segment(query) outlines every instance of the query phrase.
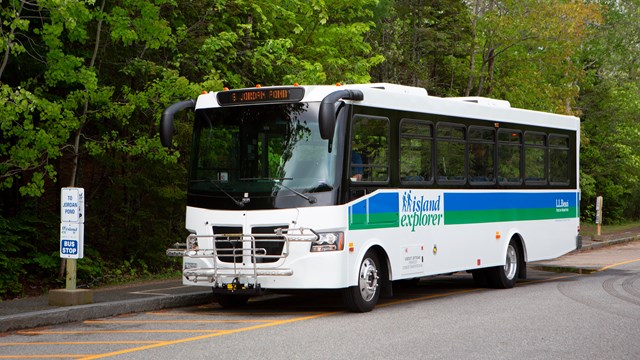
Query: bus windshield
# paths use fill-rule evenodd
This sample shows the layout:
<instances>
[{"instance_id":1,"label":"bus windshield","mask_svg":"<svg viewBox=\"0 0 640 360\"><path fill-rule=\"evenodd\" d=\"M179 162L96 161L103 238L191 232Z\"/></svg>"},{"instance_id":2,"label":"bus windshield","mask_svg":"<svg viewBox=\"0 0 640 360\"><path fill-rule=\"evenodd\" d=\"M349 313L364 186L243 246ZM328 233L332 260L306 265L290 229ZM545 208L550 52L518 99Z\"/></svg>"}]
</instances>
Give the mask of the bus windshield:
<instances>
[{"instance_id":1,"label":"bus windshield","mask_svg":"<svg viewBox=\"0 0 640 360\"><path fill-rule=\"evenodd\" d=\"M204 109L197 110L193 140L189 192L198 194L239 199L248 194L259 197L298 196L305 197L304 193L312 193L332 190L336 179L336 151L329 152L328 142L321 139L317 123L318 103L289 103Z\"/></svg>"}]
</instances>

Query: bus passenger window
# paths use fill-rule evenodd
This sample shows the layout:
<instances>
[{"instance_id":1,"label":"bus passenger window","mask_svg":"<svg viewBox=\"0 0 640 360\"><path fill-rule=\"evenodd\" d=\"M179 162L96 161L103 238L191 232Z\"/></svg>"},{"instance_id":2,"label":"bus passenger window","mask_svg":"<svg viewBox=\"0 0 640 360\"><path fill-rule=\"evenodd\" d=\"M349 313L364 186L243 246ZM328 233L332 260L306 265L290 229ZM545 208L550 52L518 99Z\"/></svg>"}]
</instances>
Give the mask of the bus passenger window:
<instances>
[{"instance_id":1,"label":"bus passenger window","mask_svg":"<svg viewBox=\"0 0 640 360\"><path fill-rule=\"evenodd\" d=\"M529 132L525 132L524 138L525 148L524 170L525 184L529 185L542 184L546 183L546 135L542 133Z\"/></svg>"},{"instance_id":2,"label":"bus passenger window","mask_svg":"<svg viewBox=\"0 0 640 360\"><path fill-rule=\"evenodd\" d=\"M351 149L350 178L352 181L373 182L388 182L389 174L389 121L385 118L357 116L353 120Z\"/></svg>"},{"instance_id":3,"label":"bus passenger window","mask_svg":"<svg viewBox=\"0 0 640 360\"><path fill-rule=\"evenodd\" d=\"M494 161L495 155L495 130L491 128L473 126L469 128L469 166L468 173L469 183L475 185L495 183L495 165Z\"/></svg>"},{"instance_id":4,"label":"bus passenger window","mask_svg":"<svg viewBox=\"0 0 640 360\"><path fill-rule=\"evenodd\" d=\"M569 139L567 136L552 134L549 137L549 179L550 183L561 184L568 184L570 179L569 176Z\"/></svg>"},{"instance_id":5,"label":"bus passenger window","mask_svg":"<svg viewBox=\"0 0 640 360\"><path fill-rule=\"evenodd\" d=\"M432 124L423 121L411 120L402 120L400 127L401 136L400 143L400 178L403 183L432 182Z\"/></svg>"},{"instance_id":6,"label":"bus passenger window","mask_svg":"<svg viewBox=\"0 0 640 360\"><path fill-rule=\"evenodd\" d=\"M500 129L498 132L498 180L500 184L511 185L519 185L522 183L521 164L521 153L522 149L521 142L522 136L520 131L507 129Z\"/></svg>"},{"instance_id":7,"label":"bus passenger window","mask_svg":"<svg viewBox=\"0 0 640 360\"><path fill-rule=\"evenodd\" d=\"M451 124L438 124L437 129L437 160L436 162L437 166L436 170L438 175L438 182L453 183L461 183L465 181L465 172L466 162L465 151L466 147L465 136L465 130L464 126Z\"/></svg>"}]
</instances>

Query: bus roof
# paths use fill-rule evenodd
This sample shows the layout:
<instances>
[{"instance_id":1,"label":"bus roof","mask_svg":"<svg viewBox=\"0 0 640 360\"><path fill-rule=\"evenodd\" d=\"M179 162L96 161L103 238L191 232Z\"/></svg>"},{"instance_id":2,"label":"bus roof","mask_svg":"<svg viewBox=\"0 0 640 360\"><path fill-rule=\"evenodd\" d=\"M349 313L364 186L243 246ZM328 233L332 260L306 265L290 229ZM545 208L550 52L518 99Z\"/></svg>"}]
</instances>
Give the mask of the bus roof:
<instances>
[{"instance_id":1,"label":"bus roof","mask_svg":"<svg viewBox=\"0 0 640 360\"><path fill-rule=\"evenodd\" d=\"M385 83L373 83L369 84L297 86L305 90L301 102L320 102L328 95L339 90L361 90L365 99L357 101L345 100L345 102L363 106L412 112L423 113L501 122L508 122L534 125L555 128L575 130L579 129L580 123L578 117L542 112L511 107L509 101L480 97L454 97L446 98L430 96L424 88ZM212 92L207 94L200 95L196 104L196 109L221 107L217 99L218 92ZM290 89L294 86L274 86L267 87L240 89L245 90L258 89L267 90Z\"/></svg>"}]
</instances>

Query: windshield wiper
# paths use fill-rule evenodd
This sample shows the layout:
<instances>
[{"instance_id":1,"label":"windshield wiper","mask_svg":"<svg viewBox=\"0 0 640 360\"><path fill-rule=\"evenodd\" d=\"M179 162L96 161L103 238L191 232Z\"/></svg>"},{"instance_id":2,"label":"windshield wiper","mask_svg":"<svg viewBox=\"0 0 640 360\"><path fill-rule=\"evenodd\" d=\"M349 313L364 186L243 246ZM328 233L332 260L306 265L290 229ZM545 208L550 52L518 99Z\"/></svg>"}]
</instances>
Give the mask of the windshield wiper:
<instances>
[{"instance_id":1,"label":"windshield wiper","mask_svg":"<svg viewBox=\"0 0 640 360\"><path fill-rule=\"evenodd\" d=\"M311 205L317 202L317 199L313 196L308 196L301 193L281 183L284 180L292 180L292 178L241 178L238 180L245 181L255 180L260 181L273 181L276 186L286 189L308 201Z\"/></svg>"},{"instance_id":2,"label":"windshield wiper","mask_svg":"<svg viewBox=\"0 0 640 360\"><path fill-rule=\"evenodd\" d=\"M246 196L241 199L243 200L238 200L228 193L220 186L218 184L215 180L193 180L190 182L208 182L212 184L213 185L230 199L238 206L243 208L246 204L250 202L250 198L246 197Z\"/></svg>"},{"instance_id":3,"label":"windshield wiper","mask_svg":"<svg viewBox=\"0 0 640 360\"><path fill-rule=\"evenodd\" d=\"M277 186L288 190L308 201L311 205L317 202L317 199L313 196L308 196L301 193L295 190L280 183L277 180L273 183Z\"/></svg>"}]
</instances>

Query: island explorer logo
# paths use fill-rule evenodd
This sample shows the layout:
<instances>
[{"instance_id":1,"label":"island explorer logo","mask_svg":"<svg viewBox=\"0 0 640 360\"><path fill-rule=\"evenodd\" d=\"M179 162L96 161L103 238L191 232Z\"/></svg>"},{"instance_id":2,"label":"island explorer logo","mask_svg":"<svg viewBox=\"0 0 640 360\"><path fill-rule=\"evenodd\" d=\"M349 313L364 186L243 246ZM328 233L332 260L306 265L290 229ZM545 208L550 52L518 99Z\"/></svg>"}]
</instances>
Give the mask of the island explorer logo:
<instances>
[{"instance_id":1,"label":"island explorer logo","mask_svg":"<svg viewBox=\"0 0 640 360\"><path fill-rule=\"evenodd\" d=\"M442 197L440 193L435 198L425 198L424 194L418 195L412 194L412 190L408 190L403 193L402 198L402 204L400 222L400 226L410 228L413 233L416 227L435 226L443 225L443 219L444 215L441 201Z\"/></svg>"}]
</instances>

